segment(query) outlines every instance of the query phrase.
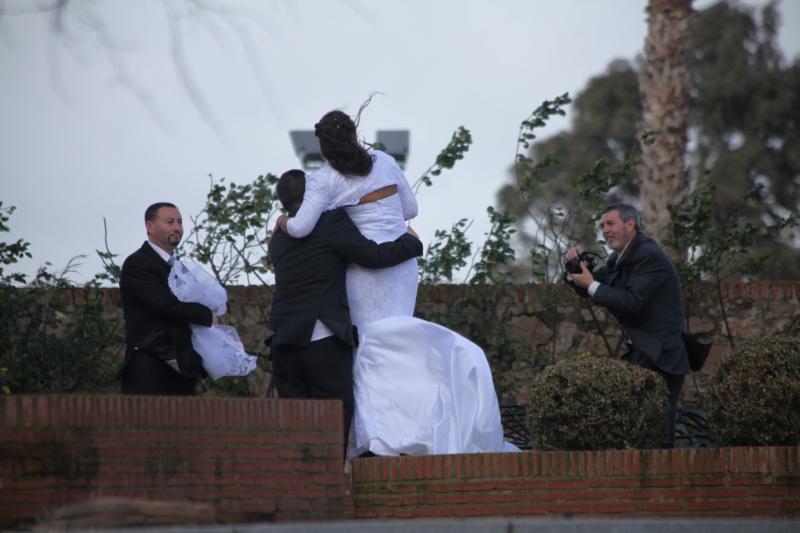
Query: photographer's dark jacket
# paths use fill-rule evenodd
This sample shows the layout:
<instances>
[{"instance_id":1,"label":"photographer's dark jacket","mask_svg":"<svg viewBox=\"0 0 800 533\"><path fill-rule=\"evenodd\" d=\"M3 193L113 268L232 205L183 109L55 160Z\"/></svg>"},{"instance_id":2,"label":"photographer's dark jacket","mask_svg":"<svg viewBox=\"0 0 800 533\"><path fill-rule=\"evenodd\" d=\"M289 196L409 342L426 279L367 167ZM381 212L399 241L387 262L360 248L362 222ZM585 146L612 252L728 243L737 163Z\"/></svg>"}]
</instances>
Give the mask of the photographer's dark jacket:
<instances>
[{"instance_id":1,"label":"photographer's dark jacket","mask_svg":"<svg viewBox=\"0 0 800 533\"><path fill-rule=\"evenodd\" d=\"M189 395L194 394L196 381L205 376L201 360L192 347L190 323L210 327L213 319L211 309L197 303L185 303L178 300L169 288L167 281L171 266L145 241L140 249L129 256L123 264L120 277L120 288L126 331L126 355L121 376L123 393L142 394ZM168 359L176 359L181 372L175 370L164 361Z\"/></svg>"},{"instance_id":2,"label":"photographer's dark jacket","mask_svg":"<svg viewBox=\"0 0 800 533\"><path fill-rule=\"evenodd\" d=\"M676 270L663 251L653 239L638 232L621 261L617 264L619 253L613 252L606 264L593 271L594 279L600 283L591 300L608 309L620 323L624 335L634 348L645 354L659 370L669 374L684 375L689 373L688 359L682 336L684 320L680 282ZM575 287L579 295L588 296L587 290Z\"/></svg>"},{"instance_id":3,"label":"photographer's dark jacket","mask_svg":"<svg viewBox=\"0 0 800 533\"><path fill-rule=\"evenodd\" d=\"M269 255L275 271L275 291L273 299L270 324L273 334L270 341L272 346L285 345L308 346L316 320L320 320L339 338L349 346L355 344L346 291L346 269L349 262L368 268L381 268L393 266L422 254L422 243L411 234L404 234L395 241L377 244L363 236L342 208L323 213L311 234L301 239L294 239L282 231L275 233L269 245Z\"/></svg>"}]
</instances>

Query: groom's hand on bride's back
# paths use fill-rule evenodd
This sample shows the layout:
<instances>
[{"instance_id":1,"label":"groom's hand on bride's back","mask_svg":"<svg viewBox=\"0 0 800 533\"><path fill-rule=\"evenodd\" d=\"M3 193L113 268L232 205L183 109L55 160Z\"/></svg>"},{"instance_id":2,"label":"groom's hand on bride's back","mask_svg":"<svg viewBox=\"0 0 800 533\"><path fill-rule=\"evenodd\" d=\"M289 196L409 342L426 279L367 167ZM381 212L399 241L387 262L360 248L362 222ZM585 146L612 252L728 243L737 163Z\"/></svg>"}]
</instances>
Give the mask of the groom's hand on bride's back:
<instances>
[{"instance_id":1,"label":"groom's hand on bride's back","mask_svg":"<svg viewBox=\"0 0 800 533\"><path fill-rule=\"evenodd\" d=\"M267 244L271 243L271 241L274 236L279 230L283 231L288 234L286 227L286 223L289 217L286 215L280 215L277 219L274 227L267 241Z\"/></svg>"}]
</instances>

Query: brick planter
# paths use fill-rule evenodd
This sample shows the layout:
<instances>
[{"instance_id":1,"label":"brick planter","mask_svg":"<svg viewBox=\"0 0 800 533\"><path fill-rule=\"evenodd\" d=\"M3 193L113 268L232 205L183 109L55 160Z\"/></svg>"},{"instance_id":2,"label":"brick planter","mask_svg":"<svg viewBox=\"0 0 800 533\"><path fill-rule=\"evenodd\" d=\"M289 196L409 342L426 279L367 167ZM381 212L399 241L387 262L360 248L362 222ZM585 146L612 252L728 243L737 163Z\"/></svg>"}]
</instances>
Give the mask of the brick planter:
<instances>
[{"instance_id":1,"label":"brick planter","mask_svg":"<svg viewBox=\"0 0 800 533\"><path fill-rule=\"evenodd\" d=\"M344 515L344 479L342 459L341 404L335 401L109 396L52 395L0 397L0 528L28 521L66 503L97 497L119 497L209 503L231 510L257 513L262 520L341 519Z\"/></svg>"},{"instance_id":2,"label":"brick planter","mask_svg":"<svg viewBox=\"0 0 800 533\"><path fill-rule=\"evenodd\" d=\"M768 448L744 448L579 452L533 452L360 459L353 462L352 477L353 511L355 518L388 518L514 516L676 517L800 517L800 447L772 447Z\"/></svg>"}]
</instances>

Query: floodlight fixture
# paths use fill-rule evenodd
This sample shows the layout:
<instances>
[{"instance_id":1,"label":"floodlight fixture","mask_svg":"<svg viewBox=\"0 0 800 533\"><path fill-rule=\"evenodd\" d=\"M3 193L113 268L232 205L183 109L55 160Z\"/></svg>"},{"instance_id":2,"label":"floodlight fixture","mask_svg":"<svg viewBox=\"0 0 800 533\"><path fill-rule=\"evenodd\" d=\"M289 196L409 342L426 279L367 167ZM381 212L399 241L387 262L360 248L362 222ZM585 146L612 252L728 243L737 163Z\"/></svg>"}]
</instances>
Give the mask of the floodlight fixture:
<instances>
[{"instance_id":1,"label":"floodlight fixture","mask_svg":"<svg viewBox=\"0 0 800 533\"><path fill-rule=\"evenodd\" d=\"M410 134L408 130L378 130L376 133L376 144L380 144L385 152L393 156L402 169L404 167L408 157Z\"/></svg>"},{"instance_id":2,"label":"floodlight fixture","mask_svg":"<svg viewBox=\"0 0 800 533\"><path fill-rule=\"evenodd\" d=\"M324 159L322 156L318 140L313 131L309 130L290 130L290 135L291 141L296 154L299 158L304 169L311 170L321 167L324 163Z\"/></svg>"},{"instance_id":3,"label":"floodlight fixture","mask_svg":"<svg viewBox=\"0 0 800 533\"><path fill-rule=\"evenodd\" d=\"M324 162L318 139L312 130L290 130L289 134L295 152L305 170L314 170L322 166ZM379 145L380 149L395 158L401 168L404 168L408 157L410 134L408 130L377 130L375 144Z\"/></svg>"}]
</instances>

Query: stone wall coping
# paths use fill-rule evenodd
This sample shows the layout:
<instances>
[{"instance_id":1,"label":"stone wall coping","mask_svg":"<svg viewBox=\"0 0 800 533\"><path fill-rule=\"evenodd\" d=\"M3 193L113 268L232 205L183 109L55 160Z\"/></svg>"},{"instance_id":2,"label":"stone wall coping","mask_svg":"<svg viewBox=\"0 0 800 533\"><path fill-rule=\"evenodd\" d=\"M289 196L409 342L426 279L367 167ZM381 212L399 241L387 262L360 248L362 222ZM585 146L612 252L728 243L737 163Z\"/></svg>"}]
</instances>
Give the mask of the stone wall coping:
<instances>
[{"instance_id":1,"label":"stone wall coping","mask_svg":"<svg viewBox=\"0 0 800 533\"><path fill-rule=\"evenodd\" d=\"M800 280L755 281L749 282L738 281L724 282L721 286L721 293L726 300L742 300L747 301L800 299ZM447 302L454 296L463 296L471 289L476 288L480 291L492 291L493 285L443 284L423 286L426 300L430 302ZM539 291L571 293L569 289L562 284L517 284L514 293L518 301L523 303L532 300ZM236 285L226 287L231 298L253 298L268 297L273 291L273 286L255 285L244 286ZM710 282L702 282L683 289L688 298L716 299L717 288L715 284ZM63 292L66 305L80 304L86 301L92 290L78 287ZM100 289L100 298L103 303L120 305L120 296L119 289L115 287L105 287Z\"/></svg>"},{"instance_id":2,"label":"stone wall coping","mask_svg":"<svg viewBox=\"0 0 800 533\"><path fill-rule=\"evenodd\" d=\"M35 395L5 396L0 404L0 432L27 429L52 428L165 428L207 431L230 429L258 431L262 430L337 429L341 427L341 403L337 400L308 400L206 397L107 395Z\"/></svg>"},{"instance_id":3,"label":"stone wall coping","mask_svg":"<svg viewBox=\"0 0 800 533\"><path fill-rule=\"evenodd\" d=\"M800 475L800 446L783 447L742 447L642 450L564 451L537 451L485 454L461 454L426 456L378 457L353 461L352 474L354 483L397 481L486 478L541 477L585 480L589 478L602 477L701 474L756 474L760 476Z\"/></svg>"}]
</instances>

